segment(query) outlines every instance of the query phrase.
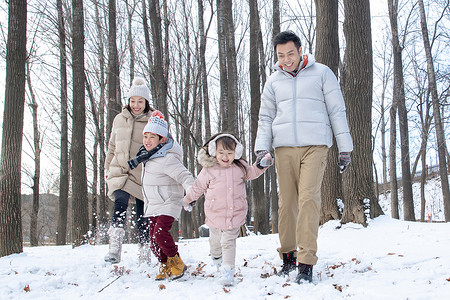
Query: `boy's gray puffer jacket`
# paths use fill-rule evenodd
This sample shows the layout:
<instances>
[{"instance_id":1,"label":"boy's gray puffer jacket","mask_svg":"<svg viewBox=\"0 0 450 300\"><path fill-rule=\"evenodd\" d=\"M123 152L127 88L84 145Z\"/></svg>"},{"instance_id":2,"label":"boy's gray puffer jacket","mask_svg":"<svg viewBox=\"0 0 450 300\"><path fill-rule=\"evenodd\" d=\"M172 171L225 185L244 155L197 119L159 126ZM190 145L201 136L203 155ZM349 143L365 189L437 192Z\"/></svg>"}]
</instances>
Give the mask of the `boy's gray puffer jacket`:
<instances>
[{"instance_id":1,"label":"boy's gray puffer jacket","mask_svg":"<svg viewBox=\"0 0 450 300\"><path fill-rule=\"evenodd\" d=\"M182 200L184 196L184 191L192 186L194 179L193 175L189 172L183 164L183 159L182 150L179 144L169 134L167 143L147 161L144 164L142 175L142 186L144 197L144 217L158 216L163 215L172 216L177 220L179 219L183 204Z\"/></svg>"}]
</instances>

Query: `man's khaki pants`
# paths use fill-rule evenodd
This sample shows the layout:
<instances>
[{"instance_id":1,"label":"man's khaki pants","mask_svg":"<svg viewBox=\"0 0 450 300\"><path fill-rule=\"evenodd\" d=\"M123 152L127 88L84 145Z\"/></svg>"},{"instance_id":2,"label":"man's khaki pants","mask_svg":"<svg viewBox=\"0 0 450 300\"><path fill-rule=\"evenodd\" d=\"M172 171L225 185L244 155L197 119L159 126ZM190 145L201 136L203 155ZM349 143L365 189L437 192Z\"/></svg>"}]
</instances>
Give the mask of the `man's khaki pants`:
<instances>
[{"instance_id":1,"label":"man's khaki pants","mask_svg":"<svg viewBox=\"0 0 450 300\"><path fill-rule=\"evenodd\" d=\"M297 252L297 261L306 264L316 265L318 259L316 255L317 249L317 240L320 217L321 201L321 186L325 168L328 150L327 146L309 146L307 147L280 147L275 149L275 162L279 187L279 220L278 224L279 230L279 237L281 246L278 250L282 259L282 253Z\"/></svg>"}]
</instances>

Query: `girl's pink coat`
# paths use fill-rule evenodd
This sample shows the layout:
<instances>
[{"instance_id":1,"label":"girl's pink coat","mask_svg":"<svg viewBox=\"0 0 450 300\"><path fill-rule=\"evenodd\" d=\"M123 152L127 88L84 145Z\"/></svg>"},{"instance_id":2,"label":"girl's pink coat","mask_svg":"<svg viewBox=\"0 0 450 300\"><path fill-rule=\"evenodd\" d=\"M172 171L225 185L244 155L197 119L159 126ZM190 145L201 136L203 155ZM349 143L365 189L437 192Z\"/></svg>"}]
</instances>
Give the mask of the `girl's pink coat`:
<instances>
[{"instance_id":1,"label":"girl's pink coat","mask_svg":"<svg viewBox=\"0 0 450 300\"><path fill-rule=\"evenodd\" d=\"M206 218L205 223L210 226L225 230L239 227L245 223L248 207L246 196L246 192L245 181L255 179L264 173L265 169L261 170L255 164L251 166L243 160L241 160L247 171L246 177L241 168L234 163L229 167L225 168L216 163L212 166L203 168L192 186L187 192L184 201L185 205L197 200L201 195L205 193L205 198L204 209Z\"/></svg>"}]
</instances>

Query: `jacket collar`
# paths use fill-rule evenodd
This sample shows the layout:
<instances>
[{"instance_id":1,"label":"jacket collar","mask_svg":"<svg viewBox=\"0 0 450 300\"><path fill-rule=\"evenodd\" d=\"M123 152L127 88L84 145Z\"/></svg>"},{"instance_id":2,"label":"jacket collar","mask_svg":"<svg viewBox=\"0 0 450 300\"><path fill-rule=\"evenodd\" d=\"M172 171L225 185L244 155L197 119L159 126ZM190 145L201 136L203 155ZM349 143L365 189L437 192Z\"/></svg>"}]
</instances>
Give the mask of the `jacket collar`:
<instances>
[{"instance_id":1,"label":"jacket collar","mask_svg":"<svg viewBox=\"0 0 450 300\"><path fill-rule=\"evenodd\" d=\"M285 70L281 67L281 65L278 60L272 67L274 70L279 71L287 75L290 75L294 77L298 75L298 74L301 70L306 69L313 65L315 63L315 59L313 55L311 54L306 54L302 56L302 61L301 59L300 64L302 67L298 70L296 74L294 74Z\"/></svg>"}]
</instances>

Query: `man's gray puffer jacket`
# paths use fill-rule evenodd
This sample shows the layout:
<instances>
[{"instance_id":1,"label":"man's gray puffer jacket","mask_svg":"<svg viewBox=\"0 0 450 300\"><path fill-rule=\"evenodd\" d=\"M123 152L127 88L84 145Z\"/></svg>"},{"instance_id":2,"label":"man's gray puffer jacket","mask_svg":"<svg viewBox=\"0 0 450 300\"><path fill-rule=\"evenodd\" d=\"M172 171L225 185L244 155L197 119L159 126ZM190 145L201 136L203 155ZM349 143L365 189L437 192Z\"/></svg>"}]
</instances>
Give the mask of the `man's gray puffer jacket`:
<instances>
[{"instance_id":1,"label":"man's gray puffer jacket","mask_svg":"<svg viewBox=\"0 0 450 300\"><path fill-rule=\"evenodd\" d=\"M278 61L273 68L277 71L270 76L265 85L261 100L261 106L259 114L258 131L254 151L263 150L280 147L292 147L320 145L332 146L333 131L338 145L339 152L350 152L354 149L346 117L345 105L339 84L333 72L327 66L315 62L313 55L304 55L300 65L307 59L307 65L295 76L279 67Z\"/></svg>"}]
</instances>

